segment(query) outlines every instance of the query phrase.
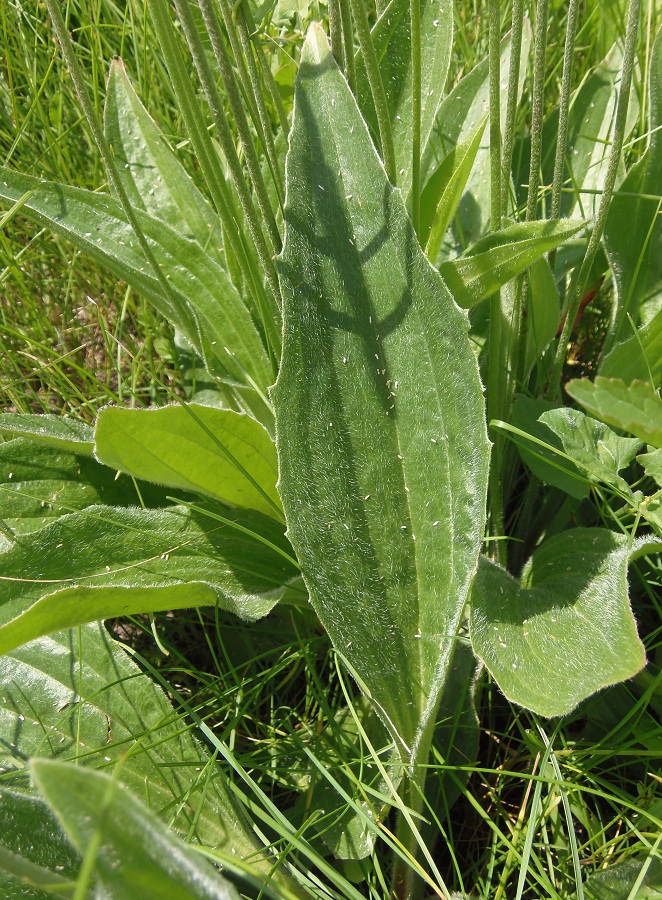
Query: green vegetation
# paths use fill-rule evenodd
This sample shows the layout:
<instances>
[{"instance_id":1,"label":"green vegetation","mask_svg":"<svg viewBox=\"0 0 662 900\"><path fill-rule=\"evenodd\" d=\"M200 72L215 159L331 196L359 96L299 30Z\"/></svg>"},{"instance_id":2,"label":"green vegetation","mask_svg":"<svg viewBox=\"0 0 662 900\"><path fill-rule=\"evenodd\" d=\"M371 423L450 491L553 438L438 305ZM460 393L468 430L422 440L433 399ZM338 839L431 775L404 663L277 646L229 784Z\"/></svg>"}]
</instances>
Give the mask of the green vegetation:
<instances>
[{"instance_id":1,"label":"green vegetation","mask_svg":"<svg viewBox=\"0 0 662 900\"><path fill-rule=\"evenodd\" d=\"M662 34L656 6L635 0L499 5L475 7L451 0L256 4L217 0L9 3L0 8L4 55L0 78L2 350L0 361L0 891L8 897L219 898L531 898L641 900L662 894L660 563L662 544L662 198Z\"/></svg>"}]
</instances>

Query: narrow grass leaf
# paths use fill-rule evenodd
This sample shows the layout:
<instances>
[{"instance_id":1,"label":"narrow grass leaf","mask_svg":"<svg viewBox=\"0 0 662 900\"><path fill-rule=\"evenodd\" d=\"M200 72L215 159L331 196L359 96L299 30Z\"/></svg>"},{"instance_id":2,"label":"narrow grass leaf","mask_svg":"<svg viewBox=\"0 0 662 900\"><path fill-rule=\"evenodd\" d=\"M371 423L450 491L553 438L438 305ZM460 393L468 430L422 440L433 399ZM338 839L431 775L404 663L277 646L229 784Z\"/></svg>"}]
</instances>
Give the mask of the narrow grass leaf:
<instances>
[{"instance_id":1,"label":"narrow grass leaf","mask_svg":"<svg viewBox=\"0 0 662 900\"><path fill-rule=\"evenodd\" d=\"M44 182L0 167L0 198L12 201L30 189L31 195L22 208L22 213L70 241L98 264L124 280L153 303L156 308L183 333L200 354L212 375L244 385L256 385L263 390L272 382L272 371L262 339L248 309L225 271L201 249L197 243L180 235L160 221L136 209L136 215L154 255L170 283L175 306L165 297L144 256L118 202L111 197L67 186Z\"/></svg>"},{"instance_id":2,"label":"narrow grass leaf","mask_svg":"<svg viewBox=\"0 0 662 900\"><path fill-rule=\"evenodd\" d=\"M16 437L21 436L28 437L41 444L81 455L91 456L93 451L93 427L74 419L50 415L23 414L11 413L0 413L0 433L7 437Z\"/></svg>"},{"instance_id":3,"label":"narrow grass leaf","mask_svg":"<svg viewBox=\"0 0 662 900\"><path fill-rule=\"evenodd\" d=\"M413 761L434 714L450 661L472 571L482 537L489 451L477 364L467 338L467 321L420 250L399 192L389 186L363 120L318 26L310 27L296 88L294 122L287 164L286 238L280 265L285 311L285 346L281 372L274 391L281 492L290 536L316 609L338 652L347 662L408 758Z\"/></svg>"},{"instance_id":4,"label":"narrow grass leaf","mask_svg":"<svg viewBox=\"0 0 662 900\"><path fill-rule=\"evenodd\" d=\"M217 605L252 621L266 614L279 600L288 583L299 574L294 560L290 558L283 530L274 520L253 511L226 511L224 523L184 510L135 510L97 506L64 516L35 533L22 538L0 556L0 653L5 653L24 642L57 629L106 618L158 610Z\"/></svg>"},{"instance_id":5,"label":"narrow grass leaf","mask_svg":"<svg viewBox=\"0 0 662 900\"><path fill-rule=\"evenodd\" d=\"M94 433L96 458L106 465L143 479L173 488L195 491L230 505L253 509L282 521L281 502L276 488L277 474L277 460L275 446L267 431L254 418L228 410L191 404L186 407L180 405L148 410L132 410L109 406L99 413Z\"/></svg>"},{"instance_id":6,"label":"narrow grass leaf","mask_svg":"<svg viewBox=\"0 0 662 900\"><path fill-rule=\"evenodd\" d=\"M386 95L393 137L398 185L406 198L411 188L412 140L413 109L412 104L412 61L410 7L410 0L391 0L373 28L371 34L377 54ZM442 99L450 62L453 34L453 13L451 0L419 0L421 16L421 117L420 121L421 155L425 151ZM356 83L361 111L373 134L378 135L377 122L363 57L359 54L356 59Z\"/></svg>"},{"instance_id":7,"label":"narrow grass leaf","mask_svg":"<svg viewBox=\"0 0 662 900\"><path fill-rule=\"evenodd\" d=\"M612 426L628 432L657 448L662 448L662 401L649 382L635 381L628 385L620 379L597 376L593 383L586 379L576 379L569 382L566 386L567 393L594 416Z\"/></svg>"},{"instance_id":8,"label":"narrow grass leaf","mask_svg":"<svg viewBox=\"0 0 662 900\"><path fill-rule=\"evenodd\" d=\"M185 843L169 832L153 813L117 780L101 773L60 761L41 759L32 762L33 778L82 856L90 855L93 870L101 887L116 900L162 900L167 897L171 900L239 900L239 895L231 884L201 856L191 852Z\"/></svg>"},{"instance_id":9,"label":"narrow grass leaf","mask_svg":"<svg viewBox=\"0 0 662 900\"><path fill-rule=\"evenodd\" d=\"M549 539L533 555L523 572L521 583L486 557L481 558L471 591L470 630L473 647L509 700L546 717L567 715L584 699L604 687L632 677L645 665L645 653L628 600L627 573L630 545L629 538L603 529L573 529Z\"/></svg>"},{"instance_id":10,"label":"narrow grass leaf","mask_svg":"<svg viewBox=\"0 0 662 900\"><path fill-rule=\"evenodd\" d=\"M489 296L545 254L559 245L584 227L584 223L570 220L548 220L515 224L487 236L476 242L468 253L458 258L444 262L440 265L439 270L456 301L462 308L468 308Z\"/></svg>"},{"instance_id":11,"label":"narrow grass leaf","mask_svg":"<svg viewBox=\"0 0 662 900\"><path fill-rule=\"evenodd\" d=\"M149 797L151 811L187 840L235 856L237 862L250 859L253 870L265 878L272 865L228 788L221 768L174 710L164 691L134 663L101 624L90 624L78 629L60 632L35 640L0 659L0 765L14 789L28 787L26 764L28 758L41 757L75 761L90 768L111 769L121 761L121 781L135 794ZM286 876L276 873L276 882Z\"/></svg>"},{"instance_id":12,"label":"narrow grass leaf","mask_svg":"<svg viewBox=\"0 0 662 900\"><path fill-rule=\"evenodd\" d=\"M527 311L524 372L527 376L557 333L560 319L559 296L554 277L547 259L543 256L534 262L528 270L529 296Z\"/></svg>"}]
</instances>

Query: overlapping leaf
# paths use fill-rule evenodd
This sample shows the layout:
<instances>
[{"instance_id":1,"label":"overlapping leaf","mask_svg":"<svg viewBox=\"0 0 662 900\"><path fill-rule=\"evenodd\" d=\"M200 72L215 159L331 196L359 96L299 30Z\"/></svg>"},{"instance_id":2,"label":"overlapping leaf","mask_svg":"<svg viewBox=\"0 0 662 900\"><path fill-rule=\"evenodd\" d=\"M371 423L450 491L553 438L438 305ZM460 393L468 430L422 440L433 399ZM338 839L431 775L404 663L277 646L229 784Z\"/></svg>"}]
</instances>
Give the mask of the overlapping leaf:
<instances>
[{"instance_id":1,"label":"overlapping leaf","mask_svg":"<svg viewBox=\"0 0 662 900\"><path fill-rule=\"evenodd\" d=\"M626 431L657 448L662 448L662 401L648 381L634 381L628 386L620 379L597 376L593 383L586 379L576 379L569 382L566 386L567 393L593 415L610 425Z\"/></svg>"},{"instance_id":2,"label":"overlapping leaf","mask_svg":"<svg viewBox=\"0 0 662 900\"><path fill-rule=\"evenodd\" d=\"M332 58L322 31L313 25L306 41L296 91L294 121L287 166L286 239L280 265L285 314L285 347L280 376L274 392L282 496L290 538L296 550L314 606L338 650L409 758L415 759L438 702L482 536L489 451L477 364L467 338L467 321L420 250L399 193L391 189L354 100Z\"/></svg>"}]
</instances>

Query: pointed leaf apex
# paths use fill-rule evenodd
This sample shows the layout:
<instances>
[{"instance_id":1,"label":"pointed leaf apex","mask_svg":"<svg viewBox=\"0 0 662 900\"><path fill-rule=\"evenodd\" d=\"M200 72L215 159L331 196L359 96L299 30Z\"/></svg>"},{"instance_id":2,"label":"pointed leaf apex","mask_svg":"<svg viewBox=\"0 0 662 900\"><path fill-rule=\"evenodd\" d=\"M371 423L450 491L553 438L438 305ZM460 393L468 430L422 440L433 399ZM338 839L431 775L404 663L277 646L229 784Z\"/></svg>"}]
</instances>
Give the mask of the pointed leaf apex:
<instances>
[{"instance_id":1,"label":"pointed leaf apex","mask_svg":"<svg viewBox=\"0 0 662 900\"><path fill-rule=\"evenodd\" d=\"M322 27L319 23L313 22L310 26L308 30L302 54L301 62L315 65L319 65L327 60L331 55L330 48L327 37Z\"/></svg>"}]
</instances>

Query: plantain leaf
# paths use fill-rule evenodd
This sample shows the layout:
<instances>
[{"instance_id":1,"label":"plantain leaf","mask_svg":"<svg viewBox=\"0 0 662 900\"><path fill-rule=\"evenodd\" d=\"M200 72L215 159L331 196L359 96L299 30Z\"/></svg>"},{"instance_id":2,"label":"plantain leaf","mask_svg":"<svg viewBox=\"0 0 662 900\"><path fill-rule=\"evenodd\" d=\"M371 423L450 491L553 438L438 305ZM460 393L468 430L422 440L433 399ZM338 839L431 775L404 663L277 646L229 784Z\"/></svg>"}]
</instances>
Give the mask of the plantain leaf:
<instances>
[{"instance_id":1,"label":"plantain leaf","mask_svg":"<svg viewBox=\"0 0 662 900\"><path fill-rule=\"evenodd\" d=\"M6 413L0 413L0 434L10 437L24 436L47 446L69 451L81 455L91 456L93 451L93 431L92 427L74 419L49 415Z\"/></svg>"},{"instance_id":2,"label":"plantain leaf","mask_svg":"<svg viewBox=\"0 0 662 900\"><path fill-rule=\"evenodd\" d=\"M605 247L615 277L617 300L614 316L614 336L617 341L629 334L629 315L637 324L641 305L662 290L662 170L662 140L660 133L662 126L662 29L655 40L651 57L649 77L649 92L650 100L649 125L650 143L644 155L633 167L611 201L604 234ZM602 374L617 374L622 377L618 372Z\"/></svg>"},{"instance_id":3,"label":"plantain leaf","mask_svg":"<svg viewBox=\"0 0 662 900\"><path fill-rule=\"evenodd\" d=\"M628 383L634 380L651 380L658 386L662 375L662 310L659 310L650 321L638 328L635 334L617 344L604 357L599 368L600 375L609 378L619 378Z\"/></svg>"},{"instance_id":4,"label":"plantain leaf","mask_svg":"<svg viewBox=\"0 0 662 900\"><path fill-rule=\"evenodd\" d=\"M567 393L597 418L612 426L628 432L657 448L662 448L662 400L648 382L636 381L627 386L621 379L613 379L597 376L592 384L588 379L576 379L569 382L566 386Z\"/></svg>"},{"instance_id":5,"label":"plantain leaf","mask_svg":"<svg viewBox=\"0 0 662 900\"><path fill-rule=\"evenodd\" d=\"M397 183L406 198L410 191L412 174L412 133L413 129L410 0L392 0L372 28L372 38L378 58L391 121L397 174ZM419 0L421 24L421 109L420 128L421 154L424 154L442 99L450 61L453 36L453 9L451 0ZM356 86L362 113L374 136L378 135L377 120L363 59L359 53L356 59Z\"/></svg>"},{"instance_id":6,"label":"plantain leaf","mask_svg":"<svg viewBox=\"0 0 662 900\"><path fill-rule=\"evenodd\" d=\"M452 655L456 633L482 537L489 451L477 364L467 338L467 321L420 250L399 192L389 185L355 101L331 56L323 31L313 24L308 33L296 87L294 121L287 164L286 238L280 266L285 312L285 346L281 371L274 391L281 494L291 540L299 558L313 604L333 642L410 761L416 759L434 715Z\"/></svg>"},{"instance_id":7,"label":"plantain leaf","mask_svg":"<svg viewBox=\"0 0 662 900\"><path fill-rule=\"evenodd\" d=\"M435 263L445 234L457 209L475 161L488 117L485 116L467 140L456 145L429 179L421 196L421 235L425 242L425 251L431 263Z\"/></svg>"},{"instance_id":8,"label":"plantain leaf","mask_svg":"<svg viewBox=\"0 0 662 900\"><path fill-rule=\"evenodd\" d=\"M161 900L166 897L176 900L239 900L239 895L231 884L202 856L192 852L183 841L171 834L152 812L113 777L65 762L41 759L32 763L33 778L82 856L93 854L93 870L102 889L116 900Z\"/></svg>"},{"instance_id":9,"label":"plantain leaf","mask_svg":"<svg viewBox=\"0 0 662 900\"><path fill-rule=\"evenodd\" d=\"M468 253L456 259L447 261L440 265L439 270L456 301L462 308L468 308L489 296L549 251L556 247L584 227L584 223L570 220L545 220L512 225L479 240Z\"/></svg>"},{"instance_id":10,"label":"plantain leaf","mask_svg":"<svg viewBox=\"0 0 662 900\"><path fill-rule=\"evenodd\" d=\"M541 715L549 717L568 714L584 699L604 687L632 677L645 665L645 653L628 600L627 569L631 549L628 537L602 529L573 529L551 538L536 550L523 572L521 584L503 569L485 557L481 557L471 592L470 629L474 651L485 664L507 698Z\"/></svg>"},{"instance_id":11,"label":"plantain leaf","mask_svg":"<svg viewBox=\"0 0 662 900\"><path fill-rule=\"evenodd\" d=\"M75 879L81 863L80 857L63 833L54 815L43 800L26 791L10 790L5 787L0 790L0 895L9 898L25 898L31 900L51 900L55 897L73 897Z\"/></svg>"},{"instance_id":12,"label":"plantain leaf","mask_svg":"<svg viewBox=\"0 0 662 900\"><path fill-rule=\"evenodd\" d=\"M287 586L298 574L296 563L290 556L282 528L271 519L251 511L227 511L222 522L180 509L160 510L117 509L97 505L85 511L63 516L0 554L0 582L4 583L0 601L0 654L54 630L110 617L163 610L217 605L250 620L264 616L281 597Z\"/></svg>"},{"instance_id":13,"label":"plantain leaf","mask_svg":"<svg viewBox=\"0 0 662 900\"><path fill-rule=\"evenodd\" d=\"M143 479L176 488L198 492L231 505L254 509L282 521L281 503L276 489L277 461L274 443L261 425L248 416L223 409L216 409L195 404L146 410L133 410L111 407L100 410L95 429L95 456L104 464Z\"/></svg>"},{"instance_id":14,"label":"plantain leaf","mask_svg":"<svg viewBox=\"0 0 662 900\"><path fill-rule=\"evenodd\" d=\"M0 198L13 202L29 194L20 211L39 225L45 226L67 239L97 263L124 280L153 303L155 307L181 331L202 357L212 375L238 384L256 386L260 391L271 383L273 376L265 348L249 312L229 277L221 267L203 251L197 243L180 235L160 221L136 209L136 215L154 254L171 287L170 298L166 297L143 255L118 202L111 197L71 187L46 182L0 167Z\"/></svg>"},{"instance_id":15,"label":"plantain leaf","mask_svg":"<svg viewBox=\"0 0 662 900\"><path fill-rule=\"evenodd\" d=\"M629 859L600 870L591 875L584 884L585 896L589 900L660 900L662 896L662 862L653 855L646 858Z\"/></svg>"},{"instance_id":16,"label":"plantain leaf","mask_svg":"<svg viewBox=\"0 0 662 900\"><path fill-rule=\"evenodd\" d=\"M164 222L179 234L197 241L202 248L220 262L223 254L218 250L221 241L220 228L217 215L177 159L132 87L122 61L116 57L111 63L104 110L105 135L114 152L123 184L133 206Z\"/></svg>"},{"instance_id":17,"label":"plantain leaf","mask_svg":"<svg viewBox=\"0 0 662 900\"><path fill-rule=\"evenodd\" d=\"M82 456L22 438L0 443L0 518L14 531L21 534L37 530L56 517L102 503L111 506L134 506L140 502L149 507L171 505L163 490L146 483L137 483L125 475L120 475L87 456Z\"/></svg>"},{"instance_id":18,"label":"plantain leaf","mask_svg":"<svg viewBox=\"0 0 662 900\"><path fill-rule=\"evenodd\" d=\"M175 712L162 689L131 660L101 624L91 624L75 630L59 632L36 640L0 659L0 769L14 792L28 787L27 760L32 757L58 758L94 768L111 769L121 762L121 780L134 794L149 797L151 810L187 840L220 850L240 863L250 858L250 868L264 878L271 872L271 862L228 789L223 772ZM46 866L46 850L53 845L57 831L54 827L46 847L35 842L33 861ZM7 846L15 853L20 849L18 841ZM71 863L63 874L73 876ZM276 881L286 876L276 873Z\"/></svg>"}]
</instances>

